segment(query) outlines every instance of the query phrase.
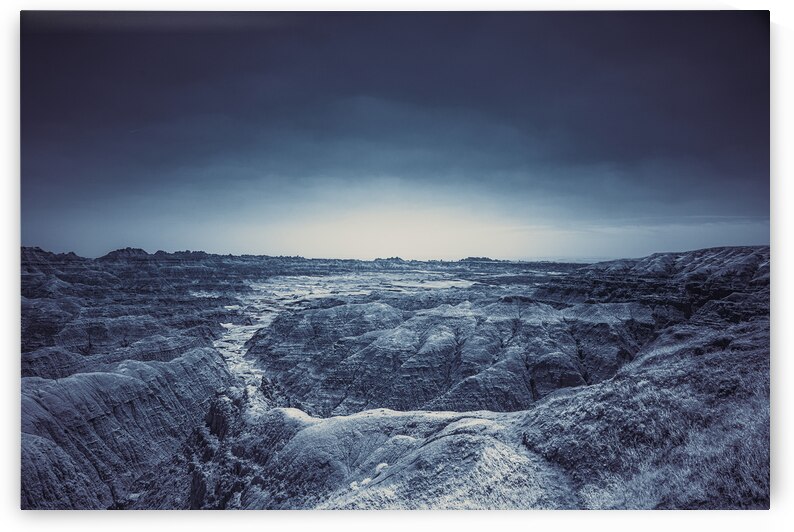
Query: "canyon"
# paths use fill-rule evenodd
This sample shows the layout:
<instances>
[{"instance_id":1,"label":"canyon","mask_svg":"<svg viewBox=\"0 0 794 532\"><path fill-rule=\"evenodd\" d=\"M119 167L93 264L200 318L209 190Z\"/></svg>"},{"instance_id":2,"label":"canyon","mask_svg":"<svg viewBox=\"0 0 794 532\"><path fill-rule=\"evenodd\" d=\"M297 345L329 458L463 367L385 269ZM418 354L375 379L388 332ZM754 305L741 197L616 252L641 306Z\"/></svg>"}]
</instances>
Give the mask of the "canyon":
<instances>
[{"instance_id":1,"label":"canyon","mask_svg":"<svg viewBox=\"0 0 794 532\"><path fill-rule=\"evenodd\" d=\"M716 248L589 264L497 261L482 257L450 262L377 259L372 261L219 255L197 252L153 253L127 247L94 259L22 247L21 410L21 507L28 509L527 509L768 508L769 499L770 250L765 246Z\"/></svg>"}]
</instances>

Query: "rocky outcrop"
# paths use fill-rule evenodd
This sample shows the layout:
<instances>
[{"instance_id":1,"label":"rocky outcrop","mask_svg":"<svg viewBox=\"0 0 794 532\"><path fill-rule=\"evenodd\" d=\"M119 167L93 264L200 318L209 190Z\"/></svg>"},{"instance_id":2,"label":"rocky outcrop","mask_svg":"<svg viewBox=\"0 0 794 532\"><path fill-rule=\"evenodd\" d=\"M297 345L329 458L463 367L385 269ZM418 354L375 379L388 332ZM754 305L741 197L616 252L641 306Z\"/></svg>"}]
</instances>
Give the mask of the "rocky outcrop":
<instances>
[{"instance_id":1,"label":"rocky outcrop","mask_svg":"<svg viewBox=\"0 0 794 532\"><path fill-rule=\"evenodd\" d=\"M23 465L22 506L26 508L103 508L124 506L136 479L177 456L190 433L202 423L215 390L226 388L232 381L221 355L212 348L215 336L223 329L219 322L240 320L238 313L223 308L230 300L206 300L191 295L193 280L184 275L162 280L156 267L140 268L129 263L141 253L117 253L109 258L94 261L69 254L58 255L27 247L22 253L22 447ZM150 289L166 285L170 289L165 293Z\"/></svg>"},{"instance_id":2,"label":"rocky outcrop","mask_svg":"<svg viewBox=\"0 0 794 532\"><path fill-rule=\"evenodd\" d=\"M297 257L218 256L199 252L153 253L127 248L95 260L29 248L22 249L22 508L723 508L763 508L769 505L769 247L721 248L588 265L501 262L474 258L456 263L422 262L394 258L375 261L310 260Z\"/></svg>"},{"instance_id":3,"label":"rocky outcrop","mask_svg":"<svg viewBox=\"0 0 794 532\"><path fill-rule=\"evenodd\" d=\"M284 395L292 398L313 414L324 416L353 413L369 408L454 410L459 411L486 409L496 411L523 410L555 389L597 383L611 377L621 366L630 361L641 347L654 336L661 325L656 314L669 318L676 310L637 303L566 304L558 301L556 306L535 300L529 287L511 287L509 296L503 295L504 288L476 291L472 300L413 311L401 311L385 304L341 304L325 309L301 309L284 313L252 339L249 352Z\"/></svg>"},{"instance_id":4,"label":"rocky outcrop","mask_svg":"<svg viewBox=\"0 0 794 532\"><path fill-rule=\"evenodd\" d=\"M51 468L52 474L26 477L23 492L23 506L42 508L107 508L124 499L135 478L174 454L195 426L200 423L215 391L230 384L229 375L217 353L208 349L197 349L167 363L128 361L122 363L112 372L76 374L59 380L47 380L36 377L22 378L22 412L23 453L36 458L30 466L36 470ZM54 481L73 470L78 471L78 485L73 487L69 498L62 498ZM48 449L58 449L44 458Z\"/></svg>"},{"instance_id":5,"label":"rocky outcrop","mask_svg":"<svg viewBox=\"0 0 794 532\"><path fill-rule=\"evenodd\" d=\"M223 431L216 429L217 421L209 419L194 447L192 503L194 508L329 508L362 509L475 508L635 508L766 508L769 503L769 347L768 324L761 318L755 323L709 327L685 323L665 329L610 378L596 384L558 389L522 411L509 413L369 410L355 414L325 418L310 417L300 410L275 408L260 416L244 417L234 409L223 409Z\"/></svg>"}]
</instances>

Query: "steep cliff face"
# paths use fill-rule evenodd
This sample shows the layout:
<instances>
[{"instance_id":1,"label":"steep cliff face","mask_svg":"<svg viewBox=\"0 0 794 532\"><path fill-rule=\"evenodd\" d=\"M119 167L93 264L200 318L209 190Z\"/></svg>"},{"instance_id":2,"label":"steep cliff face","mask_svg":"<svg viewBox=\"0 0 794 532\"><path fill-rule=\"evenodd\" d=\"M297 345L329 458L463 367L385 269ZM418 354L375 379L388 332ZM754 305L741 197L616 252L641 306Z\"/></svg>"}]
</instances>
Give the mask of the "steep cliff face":
<instances>
[{"instance_id":1,"label":"steep cliff face","mask_svg":"<svg viewBox=\"0 0 794 532\"><path fill-rule=\"evenodd\" d=\"M57 255L26 248L23 253L22 346L22 508L103 508L124 506L134 480L175 455L196 426L201 424L212 396L233 382L222 356L211 346L222 329L218 321L238 319L215 302L209 302L190 296L190 278L170 280L167 292L152 288L145 280L153 277L152 269L140 269L137 277L130 275L127 255L121 265L83 259L72 255Z\"/></svg>"},{"instance_id":2,"label":"steep cliff face","mask_svg":"<svg viewBox=\"0 0 794 532\"><path fill-rule=\"evenodd\" d=\"M96 261L23 248L22 507L31 508L736 508L769 506L769 248L719 248L583 266L475 261L447 264L401 261L308 261L300 258L222 257L193 252L163 254L124 249Z\"/></svg>"},{"instance_id":3,"label":"steep cliff face","mask_svg":"<svg viewBox=\"0 0 794 532\"><path fill-rule=\"evenodd\" d=\"M118 503L129 495L128 487L135 478L175 453L184 440L201 421L215 391L230 385L230 377L217 353L209 349L195 349L167 363L130 361L121 362L113 372L80 373L56 381L29 377L22 379L22 410L23 454L32 457L29 461L23 459L23 507L52 508L106 508ZM70 496L65 500L59 496L57 477L72 481L70 471L80 472L74 484L66 489ZM51 470L56 478L49 478L37 472ZM48 449L57 449L56 453L48 453Z\"/></svg>"}]
</instances>

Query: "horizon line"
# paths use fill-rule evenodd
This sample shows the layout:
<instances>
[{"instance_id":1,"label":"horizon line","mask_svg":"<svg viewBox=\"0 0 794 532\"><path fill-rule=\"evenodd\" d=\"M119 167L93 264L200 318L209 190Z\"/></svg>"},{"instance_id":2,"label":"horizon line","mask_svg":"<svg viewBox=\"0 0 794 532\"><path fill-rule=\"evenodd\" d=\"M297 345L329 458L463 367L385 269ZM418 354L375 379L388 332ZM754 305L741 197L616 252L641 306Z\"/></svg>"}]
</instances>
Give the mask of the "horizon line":
<instances>
[{"instance_id":1,"label":"horizon line","mask_svg":"<svg viewBox=\"0 0 794 532\"><path fill-rule=\"evenodd\" d=\"M290 255L274 255L262 253L221 253L187 249L181 250L167 251L160 249L154 252L149 252L143 248L129 246L117 248L109 251L103 255L95 256L86 256L80 255L73 251L55 252L36 245L20 245L20 250L29 249L37 249L43 252L58 255L73 255L79 258L89 260L98 260L120 251L142 252L149 257L154 257L158 254L201 254L220 257L259 257L289 259L318 260L330 260L368 262L382 261L429 262L444 262L448 263L465 262L491 262L514 263L548 262L589 264L617 260L629 260L640 259L659 254L670 254L689 253L717 249L744 248L771 248L771 244L748 244L742 245L711 246L707 247L673 251L658 251L637 257L615 256L590 257L578 256L564 257L560 256L508 259L483 256L469 256L455 259L451 258L409 258L397 256L368 258L318 256Z\"/></svg>"}]
</instances>

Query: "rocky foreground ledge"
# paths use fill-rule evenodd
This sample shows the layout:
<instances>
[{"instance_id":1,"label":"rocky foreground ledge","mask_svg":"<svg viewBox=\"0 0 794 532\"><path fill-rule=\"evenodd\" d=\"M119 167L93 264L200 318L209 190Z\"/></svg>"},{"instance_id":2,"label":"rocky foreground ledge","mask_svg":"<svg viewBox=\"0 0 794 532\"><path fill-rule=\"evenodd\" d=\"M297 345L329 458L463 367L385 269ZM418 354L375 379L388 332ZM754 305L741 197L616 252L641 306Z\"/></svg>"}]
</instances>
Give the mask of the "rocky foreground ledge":
<instances>
[{"instance_id":1,"label":"rocky foreground ledge","mask_svg":"<svg viewBox=\"0 0 794 532\"><path fill-rule=\"evenodd\" d=\"M769 247L713 248L595 264L521 263L473 259L457 262L308 260L297 257L218 256L201 252L155 253L126 248L96 259L22 248L22 508L766 508L769 503Z\"/></svg>"}]
</instances>

